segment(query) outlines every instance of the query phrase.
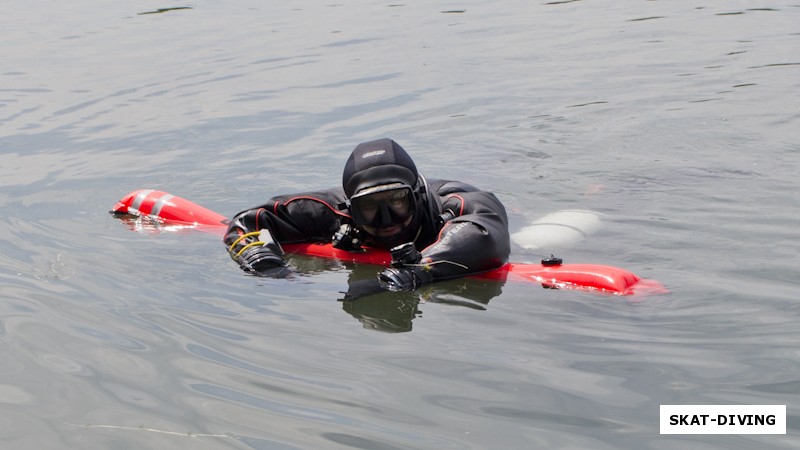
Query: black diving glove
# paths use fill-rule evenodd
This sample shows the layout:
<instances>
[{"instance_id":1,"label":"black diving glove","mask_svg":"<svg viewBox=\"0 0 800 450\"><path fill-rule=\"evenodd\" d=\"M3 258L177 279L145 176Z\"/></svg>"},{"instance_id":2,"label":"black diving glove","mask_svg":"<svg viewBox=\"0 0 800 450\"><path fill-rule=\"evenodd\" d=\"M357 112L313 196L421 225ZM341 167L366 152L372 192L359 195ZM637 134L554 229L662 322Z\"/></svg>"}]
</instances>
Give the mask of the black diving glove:
<instances>
[{"instance_id":1,"label":"black diving glove","mask_svg":"<svg viewBox=\"0 0 800 450\"><path fill-rule=\"evenodd\" d=\"M399 267L389 267L383 270L378 276L379 283L384 289L392 291L413 291L425 284L432 282L433 278L430 272L422 267L401 266Z\"/></svg>"},{"instance_id":2,"label":"black diving glove","mask_svg":"<svg viewBox=\"0 0 800 450\"><path fill-rule=\"evenodd\" d=\"M258 275L280 277L284 276L288 269L285 268L286 264L280 255L268 245L261 245L247 248L237 257L237 261L244 270Z\"/></svg>"}]
</instances>

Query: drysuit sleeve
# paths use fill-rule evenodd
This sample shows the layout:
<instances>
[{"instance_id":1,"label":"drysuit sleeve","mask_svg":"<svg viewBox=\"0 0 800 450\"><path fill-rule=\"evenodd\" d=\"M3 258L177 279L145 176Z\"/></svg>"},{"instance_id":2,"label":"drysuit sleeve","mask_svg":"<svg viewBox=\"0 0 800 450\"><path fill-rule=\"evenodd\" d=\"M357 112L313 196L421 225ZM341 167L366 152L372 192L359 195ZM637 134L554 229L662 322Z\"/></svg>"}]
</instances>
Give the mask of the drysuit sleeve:
<instances>
[{"instance_id":1,"label":"drysuit sleeve","mask_svg":"<svg viewBox=\"0 0 800 450\"><path fill-rule=\"evenodd\" d=\"M507 262L510 251L510 240L507 215L504 207L495 195L466 184L457 182L447 182L437 189L442 205L441 211L453 219L446 221L440 231L436 241L421 251L422 263L426 264L434 280L454 278L498 268Z\"/></svg>"},{"instance_id":2,"label":"drysuit sleeve","mask_svg":"<svg viewBox=\"0 0 800 450\"><path fill-rule=\"evenodd\" d=\"M349 216L337 210L337 204L345 200L342 189L331 189L325 191L313 192L291 195L276 196L261 206L240 212L232 218L223 240L229 247L236 242L236 248L228 250L236 251L242 246L259 238L256 237L240 239L244 234L260 231L266 228L277 243L291 243L315 241L329 241L339 227L341 219Z\"/></svg>"}]
</instances>

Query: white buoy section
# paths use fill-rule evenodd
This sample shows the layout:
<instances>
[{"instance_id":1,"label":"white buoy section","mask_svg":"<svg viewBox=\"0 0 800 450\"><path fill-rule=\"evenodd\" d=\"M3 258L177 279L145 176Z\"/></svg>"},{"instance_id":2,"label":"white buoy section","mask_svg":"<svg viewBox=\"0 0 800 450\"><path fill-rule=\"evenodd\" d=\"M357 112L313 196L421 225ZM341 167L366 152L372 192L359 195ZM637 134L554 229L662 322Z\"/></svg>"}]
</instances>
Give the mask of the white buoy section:
<instances>
[{"instance_id":1,"label":"white buoy section","mask_svg":"<svg viewBox=\"0 0 800 450\"><path fill-rule=\"evenodd\" d=\"M530 225L511 235L512 241L526 249L549 251L559 249L569 249L586 237L600 229L602 225L601 218L602 214L587 210L561 210L549 214L535 221Z\"/></svg>"}]
</instances>

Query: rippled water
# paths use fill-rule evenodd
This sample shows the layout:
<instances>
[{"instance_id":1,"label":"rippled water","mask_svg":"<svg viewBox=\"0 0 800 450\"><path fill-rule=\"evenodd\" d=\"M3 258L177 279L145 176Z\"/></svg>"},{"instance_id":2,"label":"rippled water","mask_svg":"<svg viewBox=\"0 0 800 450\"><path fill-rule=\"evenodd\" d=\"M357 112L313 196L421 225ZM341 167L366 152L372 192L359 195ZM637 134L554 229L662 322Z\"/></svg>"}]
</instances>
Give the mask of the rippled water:
<instances>
[{"instance_id":1,"label":"rippled water","mask_svg":"<svg viewBox=\"0 0 800 450\"><path fill-rule=\"evenodd\" d=\"M6 449L277 448L792 448L800 426L798 187L800 96L800 4L792 1L644 2L525 1L424 3L206 2L185 3L76 1L67 3L9 1L0 18L0 441ZM139 234L106 213L121 196L140 187L166 190L230 216L275 194L336 185L346 156L357 142L391 136L407 148L429 177L458 178L496 192L508 207L515 230L552 211L584 208L604 214L604 227L574 248L554 249L568 262L610 263L663 282L672 293L640 300L466 279L438 284L418 295L379 295L354 304L338 302L350 279L371 276L375 269L294 257L297 277L289 281L246 277L229 259L217 237L198 233ZM659 404L788 404L787 436L659 436ZM513 260L536 260L544 255L516 248Z\"/></svg>"}]
</instances>

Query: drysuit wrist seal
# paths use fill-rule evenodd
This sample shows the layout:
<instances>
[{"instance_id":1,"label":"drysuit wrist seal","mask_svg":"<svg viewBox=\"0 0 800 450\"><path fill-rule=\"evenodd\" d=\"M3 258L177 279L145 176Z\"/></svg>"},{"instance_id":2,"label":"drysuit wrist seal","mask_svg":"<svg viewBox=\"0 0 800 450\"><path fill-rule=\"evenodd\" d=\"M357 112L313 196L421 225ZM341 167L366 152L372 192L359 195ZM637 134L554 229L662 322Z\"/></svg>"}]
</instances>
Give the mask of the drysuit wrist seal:
<instances>
[{"instance_id":1,"label":"drysuit wrist seal","mask_svg":"<svg viewBox=\"0 0 800 450\"><path fill-rule=\"evenodd\" d=\"M418 264L421 259L421 254L415 247L413 242L409 242L395 247L390 250L391 256L392 257L391 266L396 267Z\"/></svg>"}]
</instances>

